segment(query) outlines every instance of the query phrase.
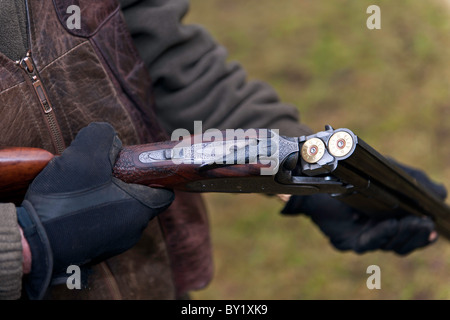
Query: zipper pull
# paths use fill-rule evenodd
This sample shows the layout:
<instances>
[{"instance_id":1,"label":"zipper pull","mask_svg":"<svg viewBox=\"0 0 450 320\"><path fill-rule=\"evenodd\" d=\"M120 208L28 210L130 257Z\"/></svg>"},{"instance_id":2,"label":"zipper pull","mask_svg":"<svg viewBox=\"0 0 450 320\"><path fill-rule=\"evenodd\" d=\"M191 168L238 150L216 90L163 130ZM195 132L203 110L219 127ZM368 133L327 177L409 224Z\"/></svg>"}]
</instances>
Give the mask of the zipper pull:
<instances>
[{"instance_id":1,"label":"zipper pull","mask_svg":"<svg viewBox=\"0 0 450 320\"><path fill-rule=\"evenodd\" d=\"M26 71L30 78L36 93L43 109L44 113L48 114L48 113L52 112L52 108L49 102L48 97L41 82L36 74L34 64L29 51L26 56L26 57L16 62L20 67Z\"/></svg>"},{"instance_id":2,"label":"zipper pull","mask_svg":"<svg viewBox=\"0 0 450 320\"><path fill-rule=\"evenodd\" d=\"M48 113L52 112L52 108L48 100L48 98L40 80L35 76L32 78L33 84L33 85L38 96L42 107L43 107L44 113L48 114Z\"/></svg>"},{"instance_id":3,"label":"zipper pull","mask_svg":"<svg viewBox=\"0 0 450 320\"><path fill-rule=\"evenodd\" d=\"M19 61L19 65L25 70L29 73L33 73L34 71L34 67L32 62L31 57L28 56Z\"/></svg>"}]
</instances>

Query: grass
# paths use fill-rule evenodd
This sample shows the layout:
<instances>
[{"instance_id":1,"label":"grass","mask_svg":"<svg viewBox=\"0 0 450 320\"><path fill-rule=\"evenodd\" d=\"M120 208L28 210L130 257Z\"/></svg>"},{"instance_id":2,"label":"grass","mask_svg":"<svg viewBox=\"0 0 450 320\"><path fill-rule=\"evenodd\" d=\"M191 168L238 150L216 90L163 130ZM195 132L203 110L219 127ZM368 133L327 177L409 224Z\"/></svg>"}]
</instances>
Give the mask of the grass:
<instances>
[{"instance_id":1,"label":"grass","mask_svg":"<svg viewBox=\"0 0 450 320\"><path fill-rule=\"evenodd\" d=\"M381 8L382 30L367 30L366 25L366 8L375 1L338 1L258 0L191 0L191 10L185 22L203 24L218 41L228 49L230 60L238 60L246 69L250 79L262 79L275 87L282 100L298 107L303 121L315 131L321 130L325 124L349 128L382 153L424 170L433 178L450 186L450 137L450 36L450 7L445 7L442 1L376 1ZM209 207L215 262L215 277L208 287L192 294L195 299L450 299L450 244L442 238L432 246L403 257L384 252L376 252L360 255L349 252L337 252L306 216L285 217L278 214L283 205L277 199L258 195L207 194L205 198ZM382 290L368 290L366 268L373 264L381 266Z\"/></svg>"}]
</instances>

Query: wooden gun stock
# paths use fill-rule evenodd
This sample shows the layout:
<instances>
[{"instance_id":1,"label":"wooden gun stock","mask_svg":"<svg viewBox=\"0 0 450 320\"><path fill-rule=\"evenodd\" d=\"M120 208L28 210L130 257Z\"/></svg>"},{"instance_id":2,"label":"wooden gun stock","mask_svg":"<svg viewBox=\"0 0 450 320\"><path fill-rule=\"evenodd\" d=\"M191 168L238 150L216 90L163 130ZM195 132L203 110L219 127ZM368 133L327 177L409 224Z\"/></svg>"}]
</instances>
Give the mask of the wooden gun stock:
<instances>
[{"instance_id":1,"label":"wooden gun stock","mask_svg":"<svg viewBox=\"0 0 450 320\"><path fill-rule=\"evenodd\" d=\"M54 155L45 150L36 148L26 148L14 147L6 148L0 148L0 202L12 202L19 203L25 194L28 187L36 176L40 173L45 166L53 159Z\"/></svg>"}]
</instances>

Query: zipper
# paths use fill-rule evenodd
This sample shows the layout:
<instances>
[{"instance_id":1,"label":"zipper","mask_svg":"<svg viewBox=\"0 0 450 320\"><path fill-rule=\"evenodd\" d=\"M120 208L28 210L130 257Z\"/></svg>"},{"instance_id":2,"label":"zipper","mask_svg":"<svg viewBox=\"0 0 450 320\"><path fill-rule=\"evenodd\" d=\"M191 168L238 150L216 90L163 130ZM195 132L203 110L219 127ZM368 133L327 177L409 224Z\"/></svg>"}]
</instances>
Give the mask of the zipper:
<instances>
[{"instance_id":1,"label":"zipper","mask_svg":"<svg viewBox=\"0 0 450 320\"><path fill-rule=\"evenodd\" d=\"M46 121L47 122L51 137L57 154L61 154L65 150L65 145L63 137L57 121L56 117L44 86L40 78L31 55L31 51L28 51L25 57L20 60L16 62L19 67L25 71L29 78L39 101Z\"/></svg>"},{"instance_id":2,"label":"zipper","mask_svg":"<svg viewBox=\"0 0 450 320\"><path fill-rule=\"evenodd\" d=\"M24 70L30 80L43 111L45 121L49 130L51 138L56 154L60 154L65 150L65 145L62 133L59 126L50 101L44 86L40 78L31 55L31 43L32 45L30 26L30 13L28 0L21 0L25 2L26 18L27 25L26 26L27 34L28 50L25 57L15 63Z\"/></svg>"}]
</instances>

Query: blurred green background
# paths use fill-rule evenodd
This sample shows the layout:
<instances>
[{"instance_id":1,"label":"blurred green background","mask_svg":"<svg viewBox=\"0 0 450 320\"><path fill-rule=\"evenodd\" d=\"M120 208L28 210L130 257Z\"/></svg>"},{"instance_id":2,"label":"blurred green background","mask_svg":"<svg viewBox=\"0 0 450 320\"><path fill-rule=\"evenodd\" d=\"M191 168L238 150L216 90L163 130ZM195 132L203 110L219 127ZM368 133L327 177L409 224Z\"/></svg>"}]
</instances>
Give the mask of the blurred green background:
<instances>
[{"instance_id":1,"label":"blurred green background","mask_svg":"<svg viewBox=\"0 0 450 320\"><path fill-rule=\"evenodd\" d=\"M184 22L204 25L217 40L228 49L229 59L239 61L247 70L249 79L261 79L274 86L283 101L297 106L304 122L315 131L321 131L326 124L350 129L382 153L424 170L433 178L450 188L450 8L448 0L433 1L409 0L396 1L314 0L191 0L191 10ZM278 199L257 195L207 194L205 198L209 209L215 264L215 277L208 287L191 295L195 299L450 299L450 242L442 238L432 246L403 257L384 252L359 254L336 251L311 221L303 216L285 217L278 214L283 205ZM373 3L381 7L381 30L368 30L366 8ZM381 268L381 290L368 290L366 268L374 264Z\"/></svg>"}]
</instances>

